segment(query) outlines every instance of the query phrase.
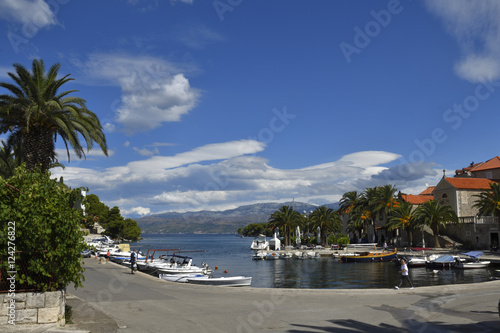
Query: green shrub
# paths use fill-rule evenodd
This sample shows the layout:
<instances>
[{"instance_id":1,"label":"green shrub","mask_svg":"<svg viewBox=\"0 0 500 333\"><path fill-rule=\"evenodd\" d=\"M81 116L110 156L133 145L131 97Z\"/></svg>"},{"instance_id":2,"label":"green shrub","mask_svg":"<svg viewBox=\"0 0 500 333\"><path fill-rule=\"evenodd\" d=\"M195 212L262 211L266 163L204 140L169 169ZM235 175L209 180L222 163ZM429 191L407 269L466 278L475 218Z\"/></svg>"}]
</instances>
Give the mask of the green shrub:
<instances>
[{"instance_id":1,"label":"green shrub","mask_svg":"<svg viewBox=\"0 0 500 333\"><path fill-rule=\"evenodd\" d=\"M71 282L77 287L82 285L83 273L82 259L80 253L85 246L79 224L83 217L81 211L72 208L68 191L59 186L55 179L50 179L50 172L29 172L23 166L16 169L14 176L5 181L0 178L0 220L2 228L0 235L0 256L3 260L2 271L12 271L6 259L12 254L7 251L15 245L16 285L26 289L42 291L63 289ZM15 226L15 236L9 227Z\"/></svg>"}]
</instances>

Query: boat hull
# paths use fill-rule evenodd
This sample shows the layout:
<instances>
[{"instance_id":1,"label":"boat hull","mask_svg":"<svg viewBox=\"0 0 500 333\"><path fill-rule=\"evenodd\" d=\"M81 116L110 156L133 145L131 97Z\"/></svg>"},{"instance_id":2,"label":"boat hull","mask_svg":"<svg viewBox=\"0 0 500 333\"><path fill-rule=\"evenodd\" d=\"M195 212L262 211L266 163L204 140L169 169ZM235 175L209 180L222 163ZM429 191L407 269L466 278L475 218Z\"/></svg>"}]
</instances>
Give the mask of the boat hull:
<instances>
[{"instance_id":1,"label":"boat hull","mask_svg":"<svg viewBox=\"0 0 500 333\"><path fill-rule=\"evenodd\" d=\"M208 278L201 277L199 278L188 278L188 283L205 285L220 286L234 287L243 286L250 286L251 284L252 277L237 276L235 277L230 277Z\"/></svg>"},{"instance_id":2,"label":"boat hull","mask_svg":"<svg viewBox=\"0 0 500 333\"><path fill-rule=\"evenodd\" d=\"M353 263L376 262L386 262L391 261L396 258L397 254L397 250L393 252L387 253L371 253L363 255L342 256L342 255L339 256L341 261L344 263Z\"/></svg>"}]
</instances>

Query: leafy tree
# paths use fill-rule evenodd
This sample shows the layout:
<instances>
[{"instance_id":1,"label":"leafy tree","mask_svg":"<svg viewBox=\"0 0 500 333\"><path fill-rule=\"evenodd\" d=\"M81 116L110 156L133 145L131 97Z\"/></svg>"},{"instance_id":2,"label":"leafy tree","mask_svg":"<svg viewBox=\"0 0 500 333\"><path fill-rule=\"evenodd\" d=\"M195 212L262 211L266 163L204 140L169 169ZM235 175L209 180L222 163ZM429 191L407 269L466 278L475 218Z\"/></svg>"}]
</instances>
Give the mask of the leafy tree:
<instances>
[{"instance_id":1,"label":"leafy tree","mask_svg":"<svg viewBox=\"0 0 500 333\"><path fill-rule=\"evenodd\" d=\"M120 213L120 209L116 206L114 206L114 207L110 209L107 220L105 234L108 235L113 238L116 238L123 234L124 220Z\"/></svg>"},{"instance_id":2,"label":"leafy tree","mask_svg":"<svg viewBox=\"0 0 500 333\"><path fill-rule=\"evenodd\" d=\"M446 228L446 223L451 222L458 223L458 218L456 212L449 206L439 204L437 201L431 200L424 203L418 207L415 213L416 221L416 226L423 227L421 226L425 225L429 226L433 232L435 240L435 247L439 248L440 246L438 237L440 228Z\"/></svg>"},{"instance_id":3,"label":"leafy tree","mask_svg":"<svg viewBox=\"0 0 500 333\"><path fill-rule=\"evenodd\" d=\"M136 221L132 219L128 218L123 221L123 231L121 236L125 239L135 241L139 240L141 234L141 230Z\"/></svg>"},{"instance_id":4,"label":"leafy tree","mask_svg":"<svg viewBox=\"0 0 500 333\"><path fill-rule=\"evenodd\" d=\"M46 72L43 60L34 59L31 72L19 64L14 64L16 73L7 73L14 83L0 82L0 86L8 90L10 94L0 94L0 134L9 133L8 142L9 146L19 146L23 148L21 152L28 169L32 170L40 164L42 171L49 170L51 163L56 162L55 141L58 136L64 141L69 161L70 155L68 145L72 147L77 157L81 158L86 155L80 137L83 137L88 152L96 142L107 157L107 145L100 121L94 113L87 109L85 99L69 95L77 90L60 91L62 86L66 83L73 80L69 74L58 79L60 64L55 64Z\"/></svg>"},{"instance_id":5,"label":"leafy tree","mask_svg":"<svg viewBox=\"0 0 500 333\"><path fill-rule=\"evenodd\" d=\"M482 192L474 197L478 198L474 204L474 207L478 209L478 216L493 216L500 217L500 184L496 183L490 183L490 189L482 191Z\"/></svg>"},{"instance_id":6,"label":"leafy tree","mask_svg":"<svg viewBox=\"0 0 500 333\"><path fill-rule=\"evenodd\" d=\"M84 204L85 204L86 220L85 225L88 229L88 227L92 227L95 221L99 222L99 223L103 228L107 227L108 216L110 210L108 206L101 202L98 196L94 194L88 194L85 199Z\"/></svg>"},{"instance_id":7,"label":"leafy tree","mask_svg":"<svg viewBox=\"0 0 500 333\"><path fill-rule=\"evenodd\" d=\"M339 215L337 211L336 211L331 208L326 208L325 206L321 206L316 208L310 216L310 219L313 224L313 228L319 227L321 232L321 240L317 240L326 246L328 246L328 234L331 232L338 232L342 231L342 222Z\"/></svg>"},{"instance_id":8,"label":"leafy tree","mask_svg":"<svg viewBox=\"0 0 500 333\"><path fill-rule=\"evenodd\" d=\"M68 193L59 186L56 180L50 178L49 171L28 170L23 166L16 169L13 176L7 180L0 180L0 218L1 224L0 243L0 256L2 260L1 268L8 270L17 270L16 285L18 289L32 289L44 291L61 289L72 283L77 287L82 285L83 275L82 259L80 254L85 245L83 241L83 235L79 228L79 223L82 218L82 211L70 208ZM16 269L9 269L7 259L8 241L15 243L16 257ZM15 232L9 227L15 226Z\"/></svg>"}]
</instances>

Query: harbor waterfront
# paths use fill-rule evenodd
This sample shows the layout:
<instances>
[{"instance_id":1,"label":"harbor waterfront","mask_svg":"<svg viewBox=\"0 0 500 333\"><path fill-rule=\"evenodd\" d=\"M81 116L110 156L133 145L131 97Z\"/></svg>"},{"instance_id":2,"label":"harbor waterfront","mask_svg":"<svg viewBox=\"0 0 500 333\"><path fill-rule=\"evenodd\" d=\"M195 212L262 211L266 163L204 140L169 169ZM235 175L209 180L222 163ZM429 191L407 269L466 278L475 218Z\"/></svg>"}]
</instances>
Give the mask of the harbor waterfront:
<instances>
[{"instance_id":1,"label":"harbor waterfront","mask_svg":"<svg viewBox=\"0 0 500 333\"><path fill-rule=\"evenodd\" d=\"M146 253L148 249L180 249L182 255L193 257L194 264L199 265L204 261L214 269L219 268L213 274L217 276L233 276L240 275L253 277L251 287L262 288L303 288L326 289L335 288L339 289L392 288L399 283L398 267L393 262L367 263L339 263L338 259L333 257L334 250L313 250L323 256L319 258L300 260L295 259L265 260L252 260L253 252L250 248L253 237L240 238L236 235L220 234L146 234L141 241L130 244L131 248L137 249ZM473 270L440 270L436 273L423 267L410 269L410 277L416 286L427 286L482 282L490 280L500 275L495 269L500 268L493 266L489 268ZM280 251L295 253L298 250ZM400 254L405 254L404 249L397 252ZM435 251L428 251L429 255ZM500 260L499 255L496 262ZM410 250L405 253L410 254Z\"/></svg>"},{"instance_id":2,"label":"harbor waterfront","mask_svg":"<svg viewBox=\"0 0 500 333\"><path fill-rule=\"evenodd\" d=\"M497 306L500 295L500 281L431 287L418 287L414 289L334 289L324 290L316 289L256 288L249 287L233 288L194 285L169 282L141 273L131 275L126 267L113 263L99 264L96 259L85 259L85 281L82 288L68 288L69 298L67 303L73 307L75 325L66 325L77 328L82 332L102 333L123 332L246 332L385 332L497 332L500 324Z\"/></svg>"}]
</instances>

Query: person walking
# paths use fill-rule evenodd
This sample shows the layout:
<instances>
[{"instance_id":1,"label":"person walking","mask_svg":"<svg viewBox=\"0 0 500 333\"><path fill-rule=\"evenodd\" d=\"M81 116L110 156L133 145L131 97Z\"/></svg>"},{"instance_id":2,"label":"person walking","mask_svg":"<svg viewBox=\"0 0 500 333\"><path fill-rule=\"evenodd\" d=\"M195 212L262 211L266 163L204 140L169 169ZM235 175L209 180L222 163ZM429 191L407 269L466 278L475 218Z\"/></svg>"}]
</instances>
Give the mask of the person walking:
<instances>
[{"instance_id":1,"label":"person walking","mask_svg":"<svg viewBox=\"0 0 500 333\"><path fill-rule=\"evenodd\" d=\"M409 277L409 274L408 267L404 259L402 259L401 262L401 267L399 272L401 275L401 277L399 285L394 287L396 290L400 288L402 286L403 280L407 280L410 286L410 290L414 288L412 283Z\"/></svg>"},{"instance_id":2,"label":"person walking","mask_svg":"<svg viewBox=\"0 0 500 333\"><path fill-rule=\"evenodd\" d=\"M133 252L131 252L130 262L131 268L131 274L134 274L134 265L136 265L137 254L135 248Z\"/></svg>"},{"instance_id":3,"label":"person walking","mask_svg":"<svg viewBox=\"0 0 500 333\"><path fill-rule=\"evenodd\" d=\"M384 241L383 248L384 248L384 252L388 251L387 250L387 243L388 242Z\"/></svg>"}]
</instances>

